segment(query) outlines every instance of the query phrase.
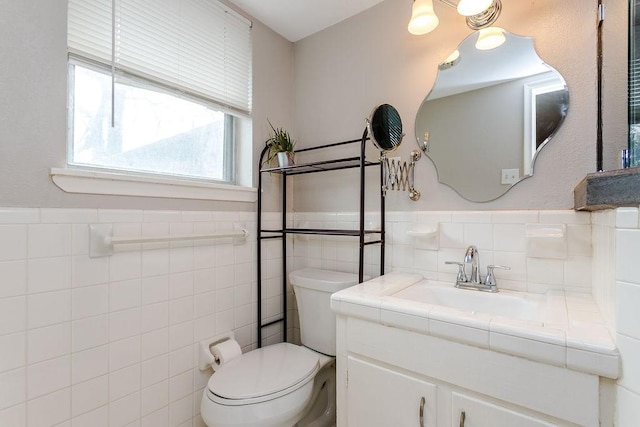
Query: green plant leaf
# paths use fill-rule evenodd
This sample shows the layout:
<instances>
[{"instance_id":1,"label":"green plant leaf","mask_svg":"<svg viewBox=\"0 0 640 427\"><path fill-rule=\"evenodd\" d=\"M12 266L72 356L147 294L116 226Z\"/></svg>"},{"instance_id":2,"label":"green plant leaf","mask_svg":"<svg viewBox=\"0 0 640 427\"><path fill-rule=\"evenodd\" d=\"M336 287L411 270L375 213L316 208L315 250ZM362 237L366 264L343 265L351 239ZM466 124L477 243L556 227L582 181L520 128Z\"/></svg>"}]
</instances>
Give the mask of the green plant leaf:
<instances>
[{"instance_id":1,"label":"green plant leaf","mask_svg":"<svg viewBox=\"0 0 640 427\"><path fill-rule=\"evenodd\" d=\"M266 160L262 163L270 164L279 152L294 152L295 142L287 130L281 127L275 128L268 118L267 119L269 125L271 129L269 136L265 143L269 149Z\"/></svg>"}]
</instances>

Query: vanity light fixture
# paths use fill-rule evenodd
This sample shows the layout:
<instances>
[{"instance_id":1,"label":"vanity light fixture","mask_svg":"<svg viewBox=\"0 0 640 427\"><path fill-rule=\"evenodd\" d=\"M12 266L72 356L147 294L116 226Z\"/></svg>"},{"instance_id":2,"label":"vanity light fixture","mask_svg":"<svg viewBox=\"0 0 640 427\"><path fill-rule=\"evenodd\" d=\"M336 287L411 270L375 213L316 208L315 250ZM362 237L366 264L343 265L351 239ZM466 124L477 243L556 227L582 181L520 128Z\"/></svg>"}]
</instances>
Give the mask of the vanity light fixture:
<instances>
[{"instance_id":1,"label":"vanity light fixture","mask_svg":"<svg viewBox=\"0 0 640 427\"><path fill-rule=\"evenodd\" d=\"M432 0L414 0L412 8L412 16L408 25L408 30L411 34L418 35L426 34L434 30L439 25L439 20L434 12Z\"/></svg>"},{"instance_id":2,"label":"vanity light fixture","mask_svg":"<svg viewBox=\"0 0 640 427\"><path fill-rule=\"evenodd\" d=\"M502 7L501 0L460 0L457 4L450 0L440 0L440 2L457 9L459 14L466 17L466 22L468 27L474 30L479 30L483 28L491 26L499 17ZM437 27L439 20L434 11L433 4L433 0L414 0L412 8L412 15L408 25L408 30L411 34L418 35L423 35L432 31Z\"/></svg>"},{"instance_id":3,"label":"vanity light fixture","mask_svg":"<svg viewBox=\"0 0 640 427\"><path fill-rule=\"evenodd\" d=\"M490 27L486 28L480 29L478 39L476 42L475 47L479 50L490 50L498 47L503 44L506 40L503 29L498 27Z\"/></svg>"},{"instance_id":4,"label":"vanity light fixture","mask_svg":"<svg viewBox=\"0 0 640 427\"><path fill-rule=\"evenodd\" d=\"M478 14L484 11L489 8L493 4L492 0L460 0L457 6L457 10L460 15L466 16L470 16Z\"/></svg>"}]
</instances>

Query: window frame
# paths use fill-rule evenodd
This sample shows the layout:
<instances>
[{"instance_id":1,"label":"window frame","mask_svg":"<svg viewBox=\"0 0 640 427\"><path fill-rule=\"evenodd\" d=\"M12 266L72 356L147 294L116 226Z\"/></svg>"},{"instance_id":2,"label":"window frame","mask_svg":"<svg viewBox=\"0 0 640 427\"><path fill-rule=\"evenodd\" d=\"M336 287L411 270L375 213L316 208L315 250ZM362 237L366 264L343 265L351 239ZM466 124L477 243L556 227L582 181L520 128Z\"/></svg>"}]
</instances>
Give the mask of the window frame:
<instances>
[{"instance_id":1,"label":"window frame","mask_svg":"<svg viewBox=\"0 0 640 427\"><path fill-rule=\"evenodd\" d=\"M71 193L155 197L186 199L255 202L257 198L257 189L253 186L252 167L252 137L251 114L242 112L234 108L226 108L224 104L165 85L162 82L126 73L127 80L134 82L141 82L141 87L149 86L154 90L159 91L204 105L224 113L225 138L225 151L224 162L225 176L231 179L223 181L205 178L140 171L116 169L72 162L73 125L73 105L71 69L77 65L101 72L108 71L110 75L115 69L84 57L79 58L75 53L69 52L67 64L68 103L67 126L66 167L50 169L50 176L54 184L66 192ZM118 76L126 74L120 70L116 70Z\"/></svg>"},{"instance_id":2,"label":"window frame","mask_svg":"<svg viewBox=\"0 0 640 427\"><path fill-rule=\"evenodd\" d=\"M117 74L120 84L132 87L158 92L201 105L224 114L223 169L223 178L219 179L177 174L165 173L158 171L148 171L114 167L73 161L74 139L74 109L75 67L79 66L88 70L110 76L111 72L106 66L70 56L68 60L68 101L67 124L67 166L74 168L85 168L89 170L94 169L101 171L119 173L129 173L135 175L168 177L232 185L236 185L236 159L237 153L235 135L236 137L235 125L236 117L214 102L189 95L156 82L120 71Z\"/></svg>"}]
</instances>

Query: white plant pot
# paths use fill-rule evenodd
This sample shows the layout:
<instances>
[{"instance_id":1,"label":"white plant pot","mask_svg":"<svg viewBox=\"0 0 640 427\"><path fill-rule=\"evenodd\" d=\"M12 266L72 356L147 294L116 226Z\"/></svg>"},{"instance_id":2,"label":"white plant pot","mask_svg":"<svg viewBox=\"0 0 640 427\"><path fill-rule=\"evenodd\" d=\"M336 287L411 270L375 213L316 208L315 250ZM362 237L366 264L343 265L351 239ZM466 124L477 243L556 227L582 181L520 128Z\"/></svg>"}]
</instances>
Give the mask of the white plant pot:
<instances>
[{"instance_id":1,"label":"white plant pot","mask_svg":"<svg viewBox=\"0 0 640 427\"><path fill-rule=\"evenodd\" d=\"M285 167L289 166L294 165L294 153L292 152L278 152L277 155L278 163L279 167Z\"/></svg>"}]
</instances>

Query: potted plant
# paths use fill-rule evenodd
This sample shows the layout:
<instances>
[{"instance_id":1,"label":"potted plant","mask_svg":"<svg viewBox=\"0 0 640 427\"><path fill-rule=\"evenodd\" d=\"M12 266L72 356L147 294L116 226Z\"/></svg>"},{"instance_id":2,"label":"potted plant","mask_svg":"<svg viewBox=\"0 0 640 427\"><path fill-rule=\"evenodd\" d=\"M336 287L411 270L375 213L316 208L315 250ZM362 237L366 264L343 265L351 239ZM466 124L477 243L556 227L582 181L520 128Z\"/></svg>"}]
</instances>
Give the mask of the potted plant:
<instances>
[{"instance_id":1,"label":"potted plant","mask_svg":"<svg viewBox=\"0 0 640 427\"><path fill-rule=\"evenodd\" d=\"M294 152L295 142L291 137L288 131L283 128L275 128L268 119L271 130L269 137L266 141L266 145L269 149L267 156L264 163L269 164L277 157L279 166L283 167L295 164L294 163Z\"/></svg>"}]
</instances>

